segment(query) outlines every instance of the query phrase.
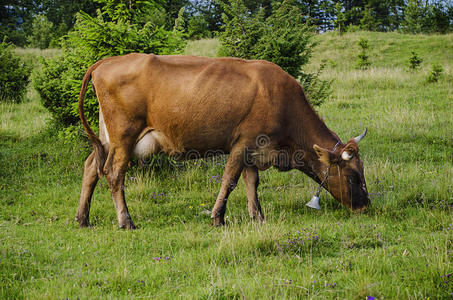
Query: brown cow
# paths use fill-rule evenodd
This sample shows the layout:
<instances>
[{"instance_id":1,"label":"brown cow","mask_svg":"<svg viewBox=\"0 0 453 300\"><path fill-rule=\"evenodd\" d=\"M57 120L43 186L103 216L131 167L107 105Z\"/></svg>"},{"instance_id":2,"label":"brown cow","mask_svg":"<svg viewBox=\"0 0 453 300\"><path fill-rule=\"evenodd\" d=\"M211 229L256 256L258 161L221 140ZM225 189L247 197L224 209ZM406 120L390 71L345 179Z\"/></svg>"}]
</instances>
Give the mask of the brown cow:
<instances>
[{"instance_id":1,"label":"brown cow","mask_svg":"<svg viewBox=\"0 0 453 300\"><path fill-rule=\"evenodd\" d=\"M299 83L275 64L264 61L253 61L231 58L208 58L189 56L161 56L141 54L130 54L101 60L90 67L84 77L79 99L79 112L82 123L94 148L93 153L86 159L77 219L81 227L89 225L89 211L92 194L99 176L106 176L114 200L119 226L123 228L134 228L124 197L124 182L126 169L133 154L141 157L160 152L181 156L196 151L201 157L212 151L230 154L223 174L221 188L212 212L215 225L223 225L227 199L242 173L246 187L249 212L252 218L260 221L264 219L257 196L258 172L273 166L283 171L298 168L319 183L326 177L324 187L339 201L352 210L364 210L369 203L362 164L359 157L357 144L364 134L343 144L335 133L329 130L310 105ZM84 115L83 100L91 77L100 105L100 138L92 131Z\"/></svg>"}]
</instances>

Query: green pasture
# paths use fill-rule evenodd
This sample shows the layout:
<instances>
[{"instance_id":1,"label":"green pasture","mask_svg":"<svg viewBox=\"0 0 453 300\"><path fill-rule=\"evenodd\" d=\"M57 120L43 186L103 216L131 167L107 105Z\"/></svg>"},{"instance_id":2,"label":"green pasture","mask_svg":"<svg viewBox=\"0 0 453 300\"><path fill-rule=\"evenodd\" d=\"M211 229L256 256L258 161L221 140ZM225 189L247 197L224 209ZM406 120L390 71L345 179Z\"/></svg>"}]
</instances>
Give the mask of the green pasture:
<instances>
[{"instance_id":1,"label":"green pasture","mask_svg":"<svg viewBox=\"0 0 453 300\"><path fill-rule=\"evenodd\" d=\"M244 185L242 180L228 201L226 227L213 228L207 210L212 208L220 185L217 178L222 174L224 158L207 163L201 160L184 162L177 167L130 168L126 181L126 199L137 230L127 231L118 229L113 204L105 179L100 180L96 189L90 214L92 227L80 229L75 219L84 161L91 150L86 140L64 141L53 128L50 116L42 106L38 95L30 88L25 103L0 103L0 298L53 299L143 298L162 299L365 299L369 296L378 299L452 299L453 292L453 35L405 35L397 33L356 32L343 35L325 34L316 37L318 44L308 69L315 70L325 62L322 78L332 80L332 95L326 103L317 109L327 125L345 141L368 128L368 134L359 146L372 205L365 214L353 214L327 194L321 196L322 211L315 211L304 207L316 188L315 183L302 173L271 170L260 173L259 197L267 223L257 224L249 219ZM186 54L215 56L218 40L204 40L188 43ZM359 48L356 43L361 37L369 39L371 68L365 70L354 69ZM426 82L432 63L440 63L444 71L436 84ZM424 60L419 71L411 71L407 65L413 50ZM18 52L28 58L42 55L51 56L56 52L24 49Z\"/></svg>"}]
</instances>

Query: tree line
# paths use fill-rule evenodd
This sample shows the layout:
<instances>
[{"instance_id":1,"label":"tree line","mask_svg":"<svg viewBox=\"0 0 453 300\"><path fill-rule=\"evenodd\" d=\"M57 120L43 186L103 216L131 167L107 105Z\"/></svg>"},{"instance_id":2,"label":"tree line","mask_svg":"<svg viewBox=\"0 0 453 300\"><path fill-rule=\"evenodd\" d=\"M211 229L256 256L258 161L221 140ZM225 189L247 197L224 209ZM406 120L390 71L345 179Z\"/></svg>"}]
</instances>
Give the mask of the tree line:
<instances>
[{"instance_id":1,"label":"tree line","mask_svg":"<svg viewBox=\"0 0 453 300\"><path fill-rule=\"evenodd\" d=\"M158 0L145 1L133 0L83 0L77 1L55 0L5 0L0 6L0 39L22 47L26 46L43 48L59 46L61 37L67 34L74 27L76 20L76 14L81 11L92 17L97 16L99 10L106 5L111 7L129 9L131 14L137 14L144 13L138 8L144 5L151 8L143 18L165 29L172 29L178 14L182 13L183 26L188 37L192 39L211 37L222 31L225 24L224 17L226 5L230 5L233 1L221 0L172 0L168 1ZM446 33L453 30L453 0L325 0L296 0L293 4L297 6L302 20L320 32L336 30L340 33L353 30L386 31L400 31L413 34L422 33ZM275 5L279 5L281 1L271 0L242 0L250 17L260 14L265 18L269 17Z\"/></svg>"}]
</instances>

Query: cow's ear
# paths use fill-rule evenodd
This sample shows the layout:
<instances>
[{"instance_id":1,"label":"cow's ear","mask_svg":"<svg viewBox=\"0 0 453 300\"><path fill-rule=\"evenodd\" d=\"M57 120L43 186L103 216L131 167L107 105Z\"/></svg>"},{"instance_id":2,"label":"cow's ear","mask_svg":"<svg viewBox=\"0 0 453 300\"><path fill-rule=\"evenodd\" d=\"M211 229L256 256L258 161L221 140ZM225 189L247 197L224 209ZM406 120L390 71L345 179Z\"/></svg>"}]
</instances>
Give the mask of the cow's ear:
<instances>
[{"instance_id":1,"label":"cow's ear","mask_svg":"<svg viewBox=\"0 0 453 300\"><path fill-rule=\"evenodd\" d=\"M313 147L318 157L319 161L328 166L333 163L334 159L334 154L328 150L318 146L319 145L314 144Z\"/></svg>"}]
</instances>

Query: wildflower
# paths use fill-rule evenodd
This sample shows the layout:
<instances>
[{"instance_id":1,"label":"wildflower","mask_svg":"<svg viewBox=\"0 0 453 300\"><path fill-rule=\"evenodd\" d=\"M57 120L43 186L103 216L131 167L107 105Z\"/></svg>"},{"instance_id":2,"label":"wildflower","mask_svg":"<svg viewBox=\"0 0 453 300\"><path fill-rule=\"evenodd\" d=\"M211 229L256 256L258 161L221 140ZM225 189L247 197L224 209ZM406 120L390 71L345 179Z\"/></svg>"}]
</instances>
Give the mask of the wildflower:
<instances>
[{"instance_id":1,"label":"wildflower","mask_svg":"<svg viewBox=\"0 0 453 300\"><path fill-rule=\"evenodd\" d=\"M332 288L336 287L336 282L335 282L331 284L329 283L325 283L325 287L332 287Z\"/></svg>"},{"instance_id":2,"label":"wildflower","mask_svg":"<svg viewBox=\"0 0 453 300\"><path fill-rule=\"evenodd\" d=\"M220 176L221 175L217 174L213 176L210 176L210 177L209 181L215 183L220 183L221 179L220 181Z\"/></svg>"},{"instance_id":3,"label":"wildflower","mask_svg":"<svg viewBox=\"0 0 453 300\"><path fill-rule=\"evenodd\" d=\"M153 257L152 259L155 261L160 262L158 261L162 261L164 260L169 261L171 260L171 256L166 256L164 257Z\"/></svg>"},{"instance_id":4,"label":"wildflower","mask_svg":"<svg viewBox=\"0 0 453 300\"><path fill-rule=\"evenodd\" d=\"M286 235L285 240L281 242L277 242L277 248L282 252L298 252L303 251L308 246L313 245L318 242L320 238L317 233L312 231L308 229L303 228L299 230L294 234L290 233Z\"/></svg>"},{"instance_id":5,"label":"wildflower","mask_svg":"<svg viewBox=\"0 0 453 300\"><path fill-rule=\"evenodd\" d=\"M372 296L367 296L367 300L375 300L376 298Z\"/></svg>"},{"instance_id":6,"label":"wildflower","mask_svg":"<svg viewBox=\"0 0 453 300\"><path fill-rule=\"evenodd\" d=\"M163 192L159 193L154 192L152 195L151 195L154 200L158 199L166 198L169 196Z\"/></svg>"}]
</instances>

